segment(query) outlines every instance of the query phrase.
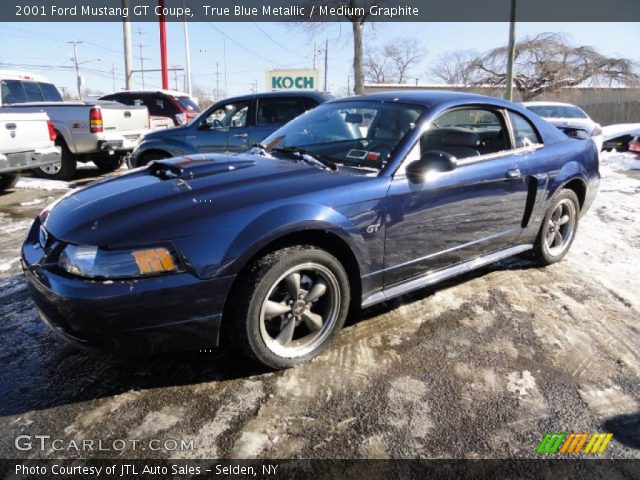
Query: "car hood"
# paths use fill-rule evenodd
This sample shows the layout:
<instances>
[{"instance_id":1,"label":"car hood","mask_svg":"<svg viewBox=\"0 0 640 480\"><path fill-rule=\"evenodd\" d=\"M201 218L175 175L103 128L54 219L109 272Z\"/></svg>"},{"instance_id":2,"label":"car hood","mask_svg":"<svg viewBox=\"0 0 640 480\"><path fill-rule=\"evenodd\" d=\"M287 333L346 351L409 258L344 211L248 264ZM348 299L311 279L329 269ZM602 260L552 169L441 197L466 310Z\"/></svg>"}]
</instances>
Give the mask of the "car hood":
<instances>
[{"instance_id":1,"label":"car hood","mask_svg":"<svg viewBox=\"0 0 640 480\"><path fill-rule=\"evenodd\" d=\"M252 217L273 206L304 201L299 198L308 195L317 195L318 191L364 180L363 176L331 171L299 161L255 154L233 155L220 155L211 154L189 156L154 162L148 166L71 192L40 214L46 230L57 239L72 243L109 246L165 240L207 233L224 227L224 221L235 221L242 216L250 222Z\"/></svg>"}]
</instances>

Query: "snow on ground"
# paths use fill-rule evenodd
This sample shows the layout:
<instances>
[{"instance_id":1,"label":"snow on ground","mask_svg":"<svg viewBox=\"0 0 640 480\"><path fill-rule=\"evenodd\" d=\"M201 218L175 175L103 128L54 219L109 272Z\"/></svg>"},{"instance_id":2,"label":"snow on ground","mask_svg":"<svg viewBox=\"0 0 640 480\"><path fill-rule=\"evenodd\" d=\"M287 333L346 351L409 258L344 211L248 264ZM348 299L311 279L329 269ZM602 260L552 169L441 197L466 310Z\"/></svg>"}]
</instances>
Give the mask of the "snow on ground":
<instances>
[{"instance_id":1,"label":"snow on ground","mask_svg":"<svg viewBox=\"0 0 640 480\"><path fill-rule=\"evenodd\" d=\"M616 170L640 170L640 155L631 152L621 153L614 151L610 152L601 152L600 159L601 166L607 167Z\"/></svg>"},{"instance_id":2,"label":"snow on ground","mask_svg":"<svg viewBox=\"0 0 640 480\"><path fill-rule=\"evenodd\" d=\"M71 188L71 186L68 182L44 179L29 177L25 177L21 176L18 181L14 188L25 189L52 190L63 190Z\"/></svg>"}]
</instances>

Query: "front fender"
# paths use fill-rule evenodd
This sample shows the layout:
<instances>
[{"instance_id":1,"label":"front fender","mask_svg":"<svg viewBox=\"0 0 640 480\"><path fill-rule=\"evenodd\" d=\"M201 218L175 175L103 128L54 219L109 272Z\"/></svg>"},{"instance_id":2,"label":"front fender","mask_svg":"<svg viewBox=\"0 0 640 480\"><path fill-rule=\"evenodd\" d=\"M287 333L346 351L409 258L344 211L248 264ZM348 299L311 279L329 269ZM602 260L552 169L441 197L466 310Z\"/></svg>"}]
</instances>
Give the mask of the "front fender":
<instances>
[{"instance_id":1,"label":"front fender","mask_svg":"<svg viewBox=\"0 0 640 480\"><path fill-rule=\"evenodd\" d=\"M246 218L251 214L245 211L235 212L216 221L217 228L212 233L191 237L187 237L176 240L178 247L189 256L187 262L191 271L201 278L207 278L237 274L255 254L271 243L289 234L307 231L323 231L334 235L342 240L351 250L358 261L361 273L369 260L369 254L361 231L348 218L329 207L312 204L292 204L273 207L263 211L247 222L239 222L238 219Z\"/></svg>"},{"instance_id":2,"label":"front fender","mask_svg":"<svg viewBox=\"0 0 640 480\"><path fill-rule=\"evenodd\" d=\"M159 150L167 153L172 157L176 157L198 153L197 149L193 145L178 137L166 137L168 138L143 140L141 144L135 149L131 156L131 167L138 167L137 160L145 153L152 150Z\"/></svg>"}]
</instances>

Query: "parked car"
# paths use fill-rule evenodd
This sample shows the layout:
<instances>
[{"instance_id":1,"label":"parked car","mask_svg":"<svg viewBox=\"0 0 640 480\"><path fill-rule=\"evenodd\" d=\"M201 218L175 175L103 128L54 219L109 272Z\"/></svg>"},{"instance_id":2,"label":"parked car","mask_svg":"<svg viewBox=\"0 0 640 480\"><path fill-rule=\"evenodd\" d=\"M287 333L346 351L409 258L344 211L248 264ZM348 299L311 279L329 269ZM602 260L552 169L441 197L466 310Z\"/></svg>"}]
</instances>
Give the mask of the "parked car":
<instances>
[{"instance_id":1,"label":"parked car","mask_svg":"<svg viewBox=\"0 0 640 480\"><path fill-rule=\"evenodd\" d=\"M330 95L316 92L279 92L248 95L226 99L213 105L187 125L163 131L158 131L147 134L128 159L130 167L143 166L153 160L197 153L220 152L244 152L254 143L259 141L296 116L334 97Z\"/></svg>"},{"instance_id":2,"label":"parked car","mask_svg":"<svg viewBox=\"0 0 640 480\"><path fill-rule=\"evenodd\" d=\"M202 110L194 100L187 94L182 92L166 90L152 90L148 91L124 91L102 96L101 100L115 101L127 105L145 105L152 117L163 117L170 118L174 126L185 125L199 115Z\"/></svg>"},{"instance_id":3,"label":"parked car","mask_svg":"<svg viewBox=\"0 0 640 480\"><path fill-rule=\"evenodd\" d=\"M524 102L524 106L561 130L570 137L578 139L586 139L591 138L596 145L599 151L602 150L603 144L602 131L602 127L588 116L586 112L574 105L565 103L540 101L538 102Z\"/></svg>"},{"instance_id":4,"label":"parked car","mask_svg":"<svg viewBox=\"0 0 640 480\"><path fill-rule=\"evenodd\" d=\"M273 368L287 367L312 358L325 349L341 328L351 307L367 307L514 255L529 251L542 266L560 261L567 253L575 237L580 216L591 206L599 186L598 152L592 142L576 142L521 106L495 98L454 92L405 91L346 98L325 103L291 121L263 140L263 144L241 155L197 154L162 161L76 191L47 208L35 219L22 248L23 268L41 319L68 340L87 346L141 350L211 348L222 339L234 341L249 357Z\"/></svg>"},{"instance_id":5,"label":"parked car","mask_svg":"<svg viewBox=\"0 0 640 480\"><path fill-rule=\"evenodd\" d=\"M54 145L56 134L52 123L45 113L3 113L3 109L0 109L0 192L12 187L17 179L19 171L32 169L60 161L60 149Z\"/></svg>"},{"instance_id":6,"label":"parked car","mask_svg":"<svg viewBox=\"0 0 640 480\"><path fill-rule=\"evenodd\" d=\"M629 146L628 148L630 152L639 153L640 153L640 136L636 136L629 142Z\"/></svg>"},{"instance_id":7,"label":"parked car","mask_svg":"<svg viewBox=\"0 0 640 480\"><path fill-rule=\"evenodd\" d=\"M120 166L123 156L132 151L139 137L149 130L149 114L145 106L126 106L116 102L92 101L63 102L58 92L58 98L51 100L53 93L43 100L35 101L35 94L24 96L25 92L39 88L41 92L55 88L52 84L44 82L44 77L37 77L40 81L12 80L5 77L2 81L2 94L4 110L18 113L45 112L54 124L57 137L56 144L62 149L61 161L34 169L35 174L43 178L65 180L73 178L76 170L77 162L93 161L100 169L107 171L115 170Z\"/></svg>"}]
</instances>

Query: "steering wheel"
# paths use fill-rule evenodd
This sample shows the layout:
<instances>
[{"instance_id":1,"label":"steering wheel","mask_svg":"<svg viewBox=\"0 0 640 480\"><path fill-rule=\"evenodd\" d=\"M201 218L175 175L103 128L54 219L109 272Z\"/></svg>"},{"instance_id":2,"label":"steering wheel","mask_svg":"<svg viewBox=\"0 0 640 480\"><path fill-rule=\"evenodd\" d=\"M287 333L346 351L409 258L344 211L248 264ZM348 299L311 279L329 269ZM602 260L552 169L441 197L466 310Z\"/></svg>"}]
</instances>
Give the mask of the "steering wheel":
<instances>
[{"instance_id":1,"label":"steering wheel","mask_svg":"<svg viewBox=\"0 0 640 480\"><path fill-rule=\"evenodd\" d=\"M213 127L216 128L222 128L224 126L220 120L216 119L214 119L213 122Z\"/></svg>"}]
</instances>

